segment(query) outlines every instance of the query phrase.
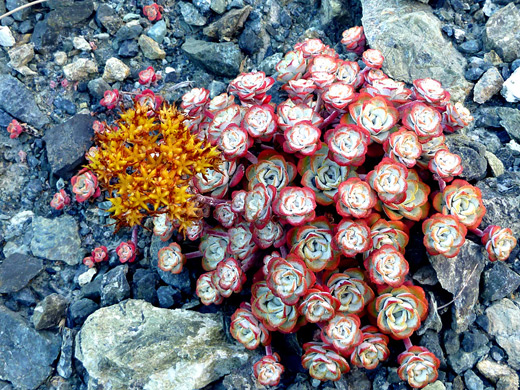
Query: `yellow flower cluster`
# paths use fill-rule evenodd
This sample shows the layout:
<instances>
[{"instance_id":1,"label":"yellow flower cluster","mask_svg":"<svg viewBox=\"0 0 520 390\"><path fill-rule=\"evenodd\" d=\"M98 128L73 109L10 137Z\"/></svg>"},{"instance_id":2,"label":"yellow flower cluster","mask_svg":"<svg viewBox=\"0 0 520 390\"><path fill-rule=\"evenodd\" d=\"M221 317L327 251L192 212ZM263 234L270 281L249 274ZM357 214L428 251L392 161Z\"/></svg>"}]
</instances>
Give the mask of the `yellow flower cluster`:
<instances>
[{"instance_id":1,"label":"yellow flower cluster","mask_svg":"<svg viewBox=\"0 0 520 390\"><path fill-rule=\"evenodd\" d=\"M100 184L112 195L108 199L112 204L110 211L117 222L117 227L140 225L144 217L165 214L182 231L201 218L202 213L190 187L190 180L196 173L205 173L208 168L217 169L221 162L220 152L205 141L201 141L182 124L185 118L174 106L165 104L157 111L152 114L147 107L136 102L134 107L122 112L119 118L113 126L105 125L105 131L96 134L96 150L90 154L88 168L96 174Z\"/></svg>"}]
</instances>

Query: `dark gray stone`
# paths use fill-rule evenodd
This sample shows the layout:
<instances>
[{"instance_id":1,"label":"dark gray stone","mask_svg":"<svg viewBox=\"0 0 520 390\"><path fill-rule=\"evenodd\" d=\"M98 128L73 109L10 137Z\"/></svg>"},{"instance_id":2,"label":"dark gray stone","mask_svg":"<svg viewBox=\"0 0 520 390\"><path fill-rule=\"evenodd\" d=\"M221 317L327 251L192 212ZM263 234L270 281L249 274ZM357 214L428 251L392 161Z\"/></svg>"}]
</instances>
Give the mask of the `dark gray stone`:
<instances>
[{"instance_id":1,"label":"dark gray stone","mask_svg":"<svg viewBox=\"0 0 520 390\"><path fill-rule=\"evenodd\" d=\"M139 37L143 30L143 29L140 24L136 21L133 21L129 23L124 25L118 30L116 34L116 38L120 41L135 39L135 38Z\"/></svg>"},{"instance_id":2,"label":"dark gray stone","mask_svg":"<svg viewBox=\"0 0 520 390\"><path fill-rule=\"evenodd\" d=\"M88 316L98 309L99 305L90 299L86 298L82 298L75 302L70 305L69 310L69 316L75 326L82 325Z\"/></svg>"},{"instance_id":3,"label":"dark gray stone","mask_svg":"<svg viewBox=\"0 0 520 390\"><path fill-rule=\"evenodd\" d=\"M73 342L74 334L72 330L68 328L64 328L62 332L62 340L60 358L57 365L57 371L60 376L66 379L72 375L72 364L73 346Z\"/></svg>"},{"instance_id":4,"label":"dark gray stone","mask_svg":"<svg viewBox=\"0 0 520 390\"><path fill-rule=\"evenodd\" d=\"M58 356L60 348L60 339L57 335L47 332L37 332L18 314L0 305L0 350L0 378L4 379L12 383L16 388L23 389L35 389L43 383L52 371L52 364Z\"/></svg>"},{"instance_id":5,"label":"dark gray stone","mask_svg":"<svg viewBox=\"0 0 520 390\"><path fill-rule=\"evenodd\" d=\"M446 363L443 351L441 345L440 346L439 332L431 330L428 330L420 339L419 345L427 348L439 359L441 363L440 368L445 370L446 366Z\"/></svg>"},{"instance_id":6,"label":"dark gray stone","mask_svg":"<svg viewBox=\"0 0 520 390\"><path fill-rule=\"evenodd\" d=\"M31 289L27 287L26 287L21 290L12 294L12 298L19 304L27 307L35 305L37 301L35 296Z\"/></svg>"},{"instance_id":7,"label":"dark gray stone","mask_svg":"<svg viewBox=\"0 0 520 390\"><path fill-rule=\"evenodd\" d=\"M147 269L137 269L133 276L132 289L134 299L142 299L150 303L154 303L156 297L156 293L155 288L157 282L156 275L151 271Z\"/></svg>"},{"instance_id":8,"label":"dark gray stone","mask_svg":"<svg viewBox=\"0 0 520 390\"><path fill-rule=\"evenodd\" d=\"M68 180L84 161L84 155L93 144L92 138L94 134L92 127L95 119L92 116L84 114L77 114L66 122L55 126L48 130L44 137L46 143L47 155L51 167L54 174Z\"/></svg>"},{"instance_id":9,"label":"dark gray stone","mask_svg":"<svg viewBox=\"0 0 520 390\"><path fill-rule=\"evenodd\" d=\"M43 268L43 264L41 260L27 255L15 253L9 256L0 265L0 294L17 292L24 288Z\"/></svg>"},{"instance_id":10,"label":"dark gray stone","mask_svg":"<svg viewBox=\"0 0 520 390\"><path fill-rule=\"evenodd\" d=\"M147 32L146 34L160 44L162 43L166 35L167 31L166 22L163 20L159 20L161 21L156 22Z\"/></svg>"},{"instance_id":11,"label":"dark gray stone","mask_svg":"<svg viewBox=\"0 0 520 390\"><path fill-rule=\"evenodd\" d=\"M451 134L446 137L446 142L451 152L460 156L462 161L463 171L460 177L466 180L480 180L485 178L487 173L487 160L485 157L485 153L486 149L485 146L461 134Z\"/></svg>"},{"instance_id":12,"label":"dark gray stone","mask_svg":"<svg viewBox=\"0 0 520 390\"><path fill-rule=\"evenodd\" d=\"M467 54L471 54L476 53L481 49L481 45L480 41L474 39L465 42L460 45L460 51Z\"/></svg>"},{"instance_id":13,"label":"dark gray stone","mask_svg":"<svg viewBox=\"0 0 520 390\"><path fill-rule=\"evenodd\" d=\"M463 334L462 343L462 349L466 352L473 352L481 348L487 344L489 340L487 336L482 332L476 329L471 330L473 331L466 332Z\"/></svg>"},{"instance_id":14,"label":"dark gray stone","mask_svg":"<svg viewBox=\"0 0 520 390\"><path fill-rule=\"evenodd\" d=\"M448 364L453 370L456 374L462 375L466 371L474 367L477 362L490 351L490 347L486 345L470 353L465 352L461 349L452 354L448 354L447 361L448 359Z\"/></svg>"},{"instance_id":15,"label":"dark gray stone","mask_svg":"<svg viewBox=\"0 0 520 390\"><path fill-rule=\"evenodd\" d=\"M426 319L422 323L420 328L416 331L417 335L423 335L426 331L430 330L434 330L436 332L440 332L443 326L442 321L439 314L437 310L437 303L435 297L432 292L428 292L429 299L428 300L429 306L428 315Z\"/></svg>"},{"instance_id":16,"label":"dark gray stone","mask_svg":"<svg viewBox=\"0 0 520 390\"><path fill-rule=\"evenodd\" d=\"M451 355L456 353L460 348L460 339L459 334L458 334L454 331L450 329L449 329L444 332L443 344L447 355Z\"/></svg>"},{"instance_id":17,"label":"dark gray stone","mask_svg":"<svg viewBox=\"0 0 520 390\"><path fill-rule=\"evenodd\" d=\"M518 142L520 142L520 110L518 109L506 107L497 107L496 111L500 119L500 125L506 130L510 137L514 139Z\"/></svg>"},{"instance_id":18,"label":"dark gray stone","mask_svg":"<svg viewBox=\"0 0 520 390\"><path fill-rule=\"evenodd\" d=\"M51 28L68 28L79 25L91 16L94 11L94 4L93 0L85 0L81 1L78 1L68 4L59 5L48 14L46 20L48 24Z\"/></svg>"},{"instance_id":19,"label":"dark gray stone","mask_svg":"<svg viewBox=\"0 0 520 390\"><path fill-rule=\"evenodd\" d=\"M124 264L116 267L107 272L102 278L101 287L101 306L109 306L120 302L125 299L130 297L130 287L126 278L126 274L128 273L128 265Z\"/></svg>"},{"instance_id":20,"label":"dark gray stone","mask_svg":"<svg viewBox=\"0 0 520 390\"><path fill-rule=\"evenodd\" d=\"M59 97L54 100L54 103L55 107L61 110L70 115L72 115L76 114L76 108L75 104L71 101L67 99L60 97Z\"/></svg>"},{"instance_id":21,"label":"dark gray stone","mask_svg":"<svg viewBox=\"0 0 520 390\"><path fill-rule=\"evenodd\" d=\"M120 27L122 23L122 21L117 14L117 12L110 6L106 4L100 4L96 11L96 15L95 18L98 23L102 26L112 35L116 33Z\"/></svg>"},{"instance_id":22,"label":"dark gray stone","mask_svg":"<svg viewBox=\"0 0 520 390\"><path fill-rule=\"evenodd\" d=\"M6 0L5 3L5 8L9 11L11 11L15 9L28 3L30 1L26 0ZM22 21L28 18L29 14L31 10L30 7L29 7L22 10L18 11L11 15L11 17L15 19L17 21Z\"/></svg>"},{"instance_id":23,"label":"dark gray stone","mask_svg":"<svg viewBox=\"0 0 520 390\"><path fill-rule=\"evenodd\" d=\"M118 55L122 57L129 58L137 56L139 52L139 48L137 42L134 40L126 40L121 43L121 45L118 51Z\"/></svg>"},{"instance_id":24,"label":"dark gray stone","mask_svg":"<svg viewBox=\"0 0 520 390\"><path fill-rule=\"evenodd\" d=\"M233 42L215 43L188 38L182 46L182 49L190 59L198 65L206 69L210 72L219 75L231 77L236 77L239 73L241 61L243 57L238 46Z\"/></svg>"},{"instance_id":25,"label":"dark gray stone","mask_svg":"<svg viewBox=\"0 0 520 390\"><path fill-rule=\"evenodd\" d=\"M510 2L507 6L500 9L491 16L486 23L484 35L487 49L492 49L496 51L505 62L511 62L520 57L520 31L518 27L520 24L520 12L514 4Z\"/></svg>"},{"instance_id":26,"label":"dark gray stone","mask_svg":"<svg viewBox=\"0 0 520 390\"><path fill-rule=\"evenodd\" d=\"M159 305L160 307L164 308L168 308L172 307L175 303L176 299L176 294L180 299L180 294L179 290L175 289L172 287L168 285L169 286L162 286L157 289L157 294Z\"/></svg>"},{"instance_id":27,"label":"dark gray stone","mask_svg":"<svg viewBox=\"0 0 520 390\"><path fill-rule=\"evenodd\" d=\"M31 36L31 41L34 45L35 51L40 52L45 52L48 50L57 50L58 44L59 43L58 36L58 31L55 29L50 27L45 20L44 21L40 21L35 24L34 30Z\"/></svg>"},{"instance_id":28,"label":"dark gray stone","mask_svg":"<svg viewBox=\"0 0 520 390\"><path fill-rule=\"evenodd\" d=\"M464 381L468 389L469 390L484 390L484 385L482 381L472 370L468 370L464 375Z\"/></svg>"},{"instance_id":29,"label":"dark gray stone","mask_svg":"<svg viewBox=\"0 0 520 390\"><path fill-rule=\"evenodd\" d=\"M68 303L67 299L59 294L54 293L45 297L44 300L39 303L34 310L32 321L36 330L52 328L57 326L65 315Z\"/></svg>"},{"instance_id":30,"label":"dark gray stone","mask_svg":"<svg viewBox=\"0 0 520 390\"><path fill-rule=\"evenodd\" d=\"M231 10L225 14L220 18L203 29L203 33L207 36L217 39L220 41L229 41L238 35L249 15L252 9L249 5L243 8Z\"/></svg>"},{"instance_id":31,"label":"dark gray stone","mask_svg":"<svg viewBox=\"0 0 520 390\"><path fill-rule=\"evenodd\" d=\"M495 262L490 269L484 272L484 291L482 295L482 298L487 301L493 301L501 299L507 296L516 290L520 285L520 275L510 269L507 265L502 262Z\"/></svg>"},{"instance_id":32,"label":"dark gray stone","mask_svg":"<svg viewBox=\"0 0 520 390\"><path fill-rule=\"evenodd\" d=\"M32 91L31 91L21 82L17 79L9 75L5 74L0 76L0 108L12 116L37 128L40 129L45 125L49 123L47 116L38 108Z\"/></svg>"},{"instance_id":33,"label":"dark gray stone","mask_svg":"<svg viewBox=\"0 0 520 390\"><path fill-rule=\"evenodd\" d=\"M89 92L94 98L98 100L102 98L103 98L105 92L112 89L110 85L102 78L98 78L96 79L90 80L88 83L88 88ZM137 45L134 41L134 43L137 48Z\"/></svg>"},{"instance_id":34,"label":"dark gray stone","mask_svg":"<svg viewBox=\"0 0 520 390\"><path fill-rule=\"evenodd\" d=\"M182 272L178 274L173 274L169 272L164 271L158 268L158 251L163 247L167 246L168 244L161 241L158 237L154 235L150 246L150 263L152 268L158 273L160 278L166 283L173 287L177 288L185 294L191 294L191 284L189 272L185 267Z\"/></svg>"}]
</instances>

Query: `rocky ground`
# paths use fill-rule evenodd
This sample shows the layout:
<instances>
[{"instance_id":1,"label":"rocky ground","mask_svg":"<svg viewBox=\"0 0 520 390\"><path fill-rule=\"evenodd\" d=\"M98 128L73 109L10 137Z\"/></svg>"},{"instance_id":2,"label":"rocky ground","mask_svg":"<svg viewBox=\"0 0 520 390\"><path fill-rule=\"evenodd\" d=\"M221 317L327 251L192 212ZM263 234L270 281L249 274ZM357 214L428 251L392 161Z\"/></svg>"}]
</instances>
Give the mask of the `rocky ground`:
<instances>
[{"instance_id":1,"label":"rocky ground","mask_svg":"<svg viewBox=\"0 0 520 390\"><path fill-rule=\"evenodd\" d=\"M318 37L344 55L344 49L338 43L342 30L362 22L370 46L381 50L386 57L384 71L392 77L409 82L422 77L435 77L471 109L476 120L460 134L448 136L451 149L463 157L464 177L481 188L487 212L483 226L493 223L512 228L517 238L520 233L520 93L520 0L432 0L427 4L412 0L231 0L157 1L164 7L163 20L152 24L140 13L145 0L51 0L2 19L0 30L0 319L0 389L212 389L227 390L255 388L250 367L257 355L239 346L227 333L230 315L242 297L236 297L220 307L204 308L194 294L194 283L202 269L192 261L179 276L161 272L153 261L161 244L147 230L141 231L138 245L144 257L137 264L119 265L115 257L96 271L80 264L85 254L98 244L112 248L130 236L124 229L114 235L104 203L73 205L58 213L49 206L53 193L77 171L91 142L93 118L108 118L99 101L106 89L135 90L138 72L151 65L164 76L156 90L174 102L193 85L209 88L213 96L221 92L239 71L262 70L271 75L282 54L305 37ZM520 364L520 261L518 248L507 263L490 263L481 245L467 241L457 258L427 257L418 234L407 253L413 279L427 291L432 309L429 317L412 341L428 347L442 360L439 380L427 389L517 389ZM396 373L395 352L388 363L371 372L353 369L341 382L320 384L322 389L407 389ZM282 351L287 370L280 388L300 390L312 388L308 374L298 365L301 348L295 335L274 338L275 349ZM38 133L11 140L5 129L13 117L34 127ZM23 4L26 0L0 0L0 14Z\"/></svg>"}]
</instances>

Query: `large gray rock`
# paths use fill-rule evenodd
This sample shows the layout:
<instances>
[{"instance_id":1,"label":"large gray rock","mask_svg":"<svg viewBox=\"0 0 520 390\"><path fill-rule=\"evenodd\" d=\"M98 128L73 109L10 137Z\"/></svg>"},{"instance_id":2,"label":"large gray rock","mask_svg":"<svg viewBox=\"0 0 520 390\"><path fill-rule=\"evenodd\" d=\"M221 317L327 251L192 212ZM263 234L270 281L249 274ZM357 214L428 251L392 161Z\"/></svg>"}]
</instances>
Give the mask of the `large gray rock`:
<instances>
[{"instance_id":1,"label":"large gray rock","mask_svg":"<svg viewBox=\"0 0 520 390\"><path fill-rule=\"evenodd\" d=\"M85 322L76 339L75 357L81 361L90 376L89 389L109 388L115 390L138 388L149 390L189 390L201 388L246 363L251 354L241 346L227 343L220 314L204 314L180 309L172 310L157 308L146 302L139 300L128 300L120 304L100 309L91 315Z\"/></svg>"},{"instance_id":2,"label":"large gray rock","mask_svg":"<svg viewBox=\"0 0 520 390\"><path fill-rule=\"evenodd\" d=\"M35 217L32 224L34 234L30 245L33 255L50 260L56 260L63 261L69 265L77 265L82 261L84 253L78 231L78 226L76 221L72 216L64 215L58 218L50 219L42 217Z\"/></svg>"},{"instance_id":3,"label":"large gray rock","mask_svg":"<svg viewBox=\"0 0 520 390\"><path fill-rule=\"evenodd\" d=\"M486 331L495 337L498 344L505 350L508 355L508 364L516 370L520 369L520 307L514 302L506 298L489 307L486 311L487 322L485 328Z\"/></svg>"},{"instance_id":4,"label":"large gray rock","mask_svg":"<svg viewBox=\"0 0 520 390\"><path fill-rule=\"evenodd\" d=\"M493 301L504 298L516 290L520 285L520 275L519 275L508 267L509 266L502 262L495 262L490 269L484 272L484 291L482 295L483 298L488 301Z\"/></svg>"},{"instance_id":5,"label":"large gray rock","mask_svg":"<svg viewBox=\"0 0 520 390\"><path fill-rule=\"evenodd\" d=\"M429 259L436 272L440 283L443 288L453 294L454 298L453 307L453 319L452 328L458 333L466 331L471 323L475 320L476 316L474 310L474 306L478 301L480 276L484 268L486 262L487 256L482 246L466 240L459 253L455 258L447 258L441 255L433 256L429 256Z\"/></svg>"},{"instance_id":6,"label":"large gray rock","mask_svg":"<svg viewBox=\"0 0 520 390\"><path fill-rule=\"evenodd\" d=\"M77 114L67 121L53 127L47 131L44 137L46 144L47 156L53 172L56 175L64 178L68 180L84 160L84 155L93 144L92 139L94 132L92 126L95 120L92 116L84 114Z\"/></svg>"},{"instance_id":7,"label":"large gray rock","mask_svg":"<svg viewBox=\"0 0 520 390\"><path fill-rule=\"evenodd\" d=\"M44 268L41 260L23 254L15 253L6 258L0 265L0 294L11 293L19 291L23 288Z\"/></svg>"},{"instance_id":8,"label":"large gray rock","mask_svg":"<svg viewBox=\"0 0 520 390\"><path fill-rule=\"evenodd\" d=\"M239 72L242 59L242 54L239 48L236 44L231 42L215 43L198 40L189 37L182 46L182 49L192 61L196 63L210 72L219 75L231 77L236 77Z\"/></svg>"},{"instance_id":9,"label":"large gray rock","mask_svg":"<svg viewBox=\"0 0 520 390\"><path fill-rule=\"evenodd\" d=\"M36 389L51 374L53 361L57 358L60 347L60 339L57 335L45 332L37 332L18 314L0 305L0 379L9 381L18 389Z\"/></svg>"},{"instance_id":10,"label":"large gray rock","mask_svg":"<svg viewBox=\"0 0 520 390\"><path fill-rule=\"evenodd\" d=\"M441 29L442 25L438 18L434 15L430 6L411 0L362 0L363 13L362 22L367 41L371 48L379 49L385 57L383 69L390 77L410 83L414 80L428 77L439 80L452 95L454 101L464 100L471 90L472 85L464 79L464 72L467 61L442 34Z\"/></svg>"},{"instance_id":11,"label":"large gray rock","mask_svg":"<svg viewBox=\"0 0 520 390\"><path fill-rule=\"evenodd\" d=\"M486 48L495 50L505 62L511 62L520 57L520 31L518 27L520 24L520 12L516 6L512 2L494 13L488 20L485 27L485 36Z\"/></svg>"},{"instance_id":12,"label":"large gray rock","mask_svg":"<svg viewBox=\"0 0 520 390\"><path fill-rule=\"evenodd\" d=\"M69 28L80 24L91 16L94 11L94 4L93 0L84 0L82 1L77 1L68 3L62 1L48 14L46 20L49 26L55 29L65 28Z\"/></svg>"},{"instance_id":13,"label":"large gray rock","mask_svg":"<svg viewBox=\"0 0 520 390\"><path fill-rule=\"evenodd\" d=\"M9 75L5 74L0 76L0 108L19 120L27 123L39 129L49 123L48 117L40 110L36 104L33 93L21 82L17 79Z\"/></svg>"}]
</instances>

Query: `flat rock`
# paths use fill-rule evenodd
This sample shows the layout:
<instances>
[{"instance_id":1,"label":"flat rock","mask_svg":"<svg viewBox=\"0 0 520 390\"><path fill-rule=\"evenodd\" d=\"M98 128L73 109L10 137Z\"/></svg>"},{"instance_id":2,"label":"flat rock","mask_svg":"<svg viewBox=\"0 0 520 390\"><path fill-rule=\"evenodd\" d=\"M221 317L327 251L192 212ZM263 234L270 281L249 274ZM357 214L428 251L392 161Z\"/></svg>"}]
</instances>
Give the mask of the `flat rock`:
<instances>
[{"instance_id":1,"label":"flat rock","mask_svg":"<svg viewBox=\"0 0 520 390\"><path fill-rule=\"evenodd\" d=\"M17 79L9 75L3 74L5 75L0 75L0 109L8 113L12 116L37 128L40 129L45 125L49 123L48 117L38 108L32 91L27 88L24 84Z\"/></svg>"},{"instance_id":2,"label":"flat rock","mask_svg":"<svg viewBox=\"0 0 520 390\"><path fill-rule=\"evenodd\" d=\"M44 139L46 143L47 155L53 173L65 179L70 179L77 169L84 161L84 155L93 144L92 138L94 134L92 126L94 122L95 118L89 115L83 114L77 114L65 122L55 126L46 131Z\"/></svg>"},{"instance_id":3,"label":"flat rock","mask_svg":"<svg viewBox=\"0 0 520 390\"><path fill-rule=\"evenodd\" d=\"M46 329L58 326L59 322L64 316L67 308L68 302L66 298L56 293L54 293L47 296L40 302L36 306L32 317L32 321L36 330Z\"/></svg>"},{"instance_id":4,"label":"flat rock","mask_svg":"<svg viewBox=\"0 0 520 390\"><path fill-rule=\"evenodd\" d=\"M46 332L38 332L24 319L18 314L0 305L0 346L0 379L10 381L16 389L35 389L40 386L52 372L52 365L58 355L60 348L60 339L57 335Z\"/></svg>"},{"instance_id":5,"label":"flat rock","mask_svg":"<svg viewBox=\"0 0 520 390\"><path fill-rule=\"evenodd\" d=\"M241 61L243 57L239 48L236 44L231 42L217 43L203 41L194 39L190 37L185 42L181 48L191 60L208 71L221 76L235 77L239 74Z\"/></svg>"},{"instance_id":6,"label":"flat rock","mask_svg":"<svg viewBox=\"0 0 520 390\"><path fill-rule=\"evenodd\" d=\"M474 306L478 302L479 292L479 280L487 260L487 256L482 246L466 240L459 253L456 257L450 259L440 255L428 257L437 274L437 276L442 287L457 297L453 303L453 319L452 328L458 333L466 331L471 323L475 320Z\"/></svg>"},{"instance_id":7,"label":"flat rock","mask_svg":"<svg viewBox=\"0 0 520 390\"><path fill-rule=\"evenodd\" d=\"M441 29L442 25L438 18L434 15L430 6L413 0L362 0L363 13L362 22L367 41L371 48L380 50L385 58L382 70L392 78L410 83L417 79L429 77L440 81L451 94L454 101L463 101L471 90L472 84L465 80L464 73L467 62L463 55L454 48L451 42L444 37Z\"/></svg>"},{"instance_id":8,"label":"flat rock","mask_svg":"<svg viewBox=\"0 0 520 390\"><path fill-rule=\"evenodd\" d=\"M27 255L17 253L9 256L0 264L0 294L11 293L19 291L25 287L43 268L43 264L41 260Z\"/></svg>"},{"instance_id":9,"label":"flat rock","mask_svg":"<svg viewBox=\"0 0 520 390\"><path fill-rule=\"evenodd\" d=\"M81 1L76 1L68 4L65 2L55 7L47 16L46 20L49 26L53 28L67 28L79 25L80 24L91 16L94 11L94 4L93 0L85 0Z\"/></svg>"},{"instance_id":10,"label":"flat rock","mask_svg":"<svg viewBox=\"0 0 520 390\"><path fill-rule=\"evenodd\" d=\"M204 35L217 39L220 41L229 41L237 35L247 19L252 9L249 5L240 9L235 9L231 10L205 28L203 30Z\"/></svg>"},{"instance_id":11,"label":"flat rock","mask_svg":"<svg viewBox=\"0 0 520 390\"><path fill-rule=\"evenodd\" d=\"M146 302L139 300L128 300L123 303L98 310L87 319L76 338L75 357L81 361L90 376L89 389L106 388L121 390L137 387L146 390L199 389L227 374L246 363L251 354L240 345L226 343L221 314L205 314L179 309L172 310L157 308Z\"/></svg>"},{"instance_id":12,"label":"flat rock","mask_svg":"<svg viewBox=\"0 0 520 390\"><path fill-rule=\"evenodd\" d=\"M486 48L495 50L505 62L511 62L520 57L520 31L518 27L520 24L520 12L513 2L500 9L491 16L486 23L485 27L484 36L486 44Z\"/></svg>"},{"instance_id":13,"label":"flat rock","mask_svg":"<svg viewBox=\"0 0 520 390\"><path fill-rule=\"evenodd\" d=\"M50 260L63 261L69 265L77 265L82 261L84 252L78 232L78 226L76 221L72 216L64 215L58 218L50 219L42 217L35 217L32 224L34 232L30 247L33 255Z\"/></svg>"},{"instance_id":14,"label":"flat rock","mask_svg":"<svg viewBox=\"0 0 520 390\"><path fill-rule=\"evenodd\" d=\"M474 96L473 100L477 103L482 104L489 100L496 94L500 91L503 85L504 81L500 73L497 68L493 67L486 71L480 79L476 84L474 88Z\"/></svg>"}]
</instances>

